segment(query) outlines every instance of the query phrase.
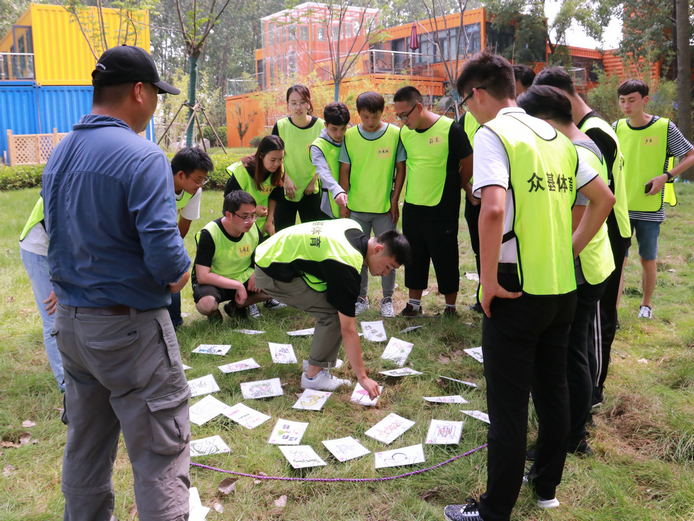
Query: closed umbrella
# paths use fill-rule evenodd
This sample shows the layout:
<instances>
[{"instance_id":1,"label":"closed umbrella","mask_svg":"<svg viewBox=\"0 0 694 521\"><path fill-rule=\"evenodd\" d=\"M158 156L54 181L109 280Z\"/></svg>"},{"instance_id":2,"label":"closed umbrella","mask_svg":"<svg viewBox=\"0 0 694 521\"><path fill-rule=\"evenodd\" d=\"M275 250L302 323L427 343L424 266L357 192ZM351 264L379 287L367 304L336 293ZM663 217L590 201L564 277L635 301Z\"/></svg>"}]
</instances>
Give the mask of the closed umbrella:
<instances>
[{"instance_id":1,"label":"closed umbrella","mask_svg":"<svg viewBox=\"0 0 694 521\"><path fill-rule=\"evenodd\" d=\"M418 36L417 27L415 22L413 22L411 30L411 33L409 47L411 50L415 50L419 49L420 45L419 43Z\"/></svg>"}]
</instances>

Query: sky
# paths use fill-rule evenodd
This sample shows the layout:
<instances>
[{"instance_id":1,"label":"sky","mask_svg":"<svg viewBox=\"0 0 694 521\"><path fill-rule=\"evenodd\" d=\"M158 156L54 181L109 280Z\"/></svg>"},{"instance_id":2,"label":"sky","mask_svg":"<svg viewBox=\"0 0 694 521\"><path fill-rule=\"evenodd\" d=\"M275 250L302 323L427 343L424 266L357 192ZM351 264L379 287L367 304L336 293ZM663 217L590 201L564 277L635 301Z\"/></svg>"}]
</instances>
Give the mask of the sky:
<instances>
[{"instance_id":1,"label":"sky","mask_svg":"<svg viewBox=\"0 0 694 521\"><path fill-rule=\"evenodd\" d=\"M606 50L617 48L621 40L621 29L622 25L621 20L613 18L605 31L602 43L588 36L575 22L567 34L567 44L573 46L589 48L599 48ZM545 4L545 14L551 24L560 8L561 4L561 0L548 0Z\"/></svg>"}]
</instances>

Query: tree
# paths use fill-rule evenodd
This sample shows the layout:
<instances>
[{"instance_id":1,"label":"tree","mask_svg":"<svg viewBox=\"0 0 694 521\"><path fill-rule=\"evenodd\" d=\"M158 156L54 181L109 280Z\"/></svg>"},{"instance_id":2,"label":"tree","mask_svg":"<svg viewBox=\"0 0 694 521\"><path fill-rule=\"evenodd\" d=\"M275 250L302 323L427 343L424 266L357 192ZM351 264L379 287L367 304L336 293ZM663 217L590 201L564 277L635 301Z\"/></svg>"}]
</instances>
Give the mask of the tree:
<instances>
[{"instance_id":1,"label":"tree","mask_svg":"<svg viewBox=\"0 0 694 521\"><path fill-rule=\"evenodd\" d=\"M690 43L692 30L688 0L675 0L676 30L677 74L678 98L678 127L686 139L692 142L692 113L691 76L692 72L691 63ZM681 175L691 181L694 177L694 169L689 169Z\"/></svg>"},{"instance_id":2,"label":"tree","mask_svg":"<svg viewBox=\"0 0 694 521\"><path fill-rule=\"evenodd\" d=\"M241 104L234 104L233 110L229 110L231 116L234 120L234 127L238 133L240 142L243 143L244 136L247 134L250 125L258 114L256 110L244 115L244 110Z\"/></svg>"}]
</instances>

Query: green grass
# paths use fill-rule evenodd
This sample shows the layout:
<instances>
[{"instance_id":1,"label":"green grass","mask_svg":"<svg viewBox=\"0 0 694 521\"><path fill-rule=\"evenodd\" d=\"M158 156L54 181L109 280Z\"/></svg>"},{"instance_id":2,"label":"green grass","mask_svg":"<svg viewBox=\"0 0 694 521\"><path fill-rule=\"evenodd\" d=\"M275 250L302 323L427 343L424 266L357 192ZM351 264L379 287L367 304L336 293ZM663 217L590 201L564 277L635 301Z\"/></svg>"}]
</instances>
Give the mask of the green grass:
<instances>
[{"instance_id":1,"label":"green grass","mask_svg":"<svg viewBox=\"0 0 694 521\"><path fill-rule=\"evenodd\" d=\"M183 311L189 314L178 336L184 363L193 367L187 374L189 379L212 373L222 389L213 396L231 405L242 401L239 383L278 376L284 385L284 397L244 402L273 419L250 431L220 416L201 427L192 425L193 439L220 434L233 450L230 454L196 458L196 462L242 472L301 477L373 477L394 475L429 466L485 443L486 424L467 418L460 446L425 446L426 464L376 472L371 455L344 464L335 461L320 441L351 435L375 452L386 448L363 433L391 411L416 421L416 425L387 448L395 448L423 442L431 418L461 420L460 408L486 410L482 366L460 351L481 344L481 318L465 309L472 301L476 283L461 277L458 320L422 319L423 329L402 336L397 332L412 323L399 318L385 321L387 333L416 343L407 364L425 374L393 380L377 373L393 366L379 358L385 344L362 343L367 370L386 388L376 409L350 405L348 391L335 392L321 412L292 410L300 385L300 371L297 366L272 365L267 341L292 343L299 359L309 355L310 338L289 338L283 331L313 326L312 318L293 309L264 312L262 318L245 326L266 331L264 335L248 336L233 332L231 322L212 328L194 309L190 287L183 291ZM557 493L563 507L549 513L537 510L528 491L523 488L512 520L694 520L694 330L693 299L694 187L678 185L680 205L670 210L661 234L658 285L654 299L654 321L636 320L640 298L640 266L632 259L626 270L626 289L620 312L621 327L614 345L612 369L607 381L606 402L596 416L590 442L597 455L590 459L568 457L563 481ZM19 448L0 448L0 467L8 470L0 476L0 520L54 520L62 517L63 499L60 490L61 463L66 431L59 418L62 401L43 350L40 320L19 254L17 239L38 195L37 189L0 193L0 216L5 224L0 234L0 438L13 441L28 429L35 443ZM226 476L192 467L191 484L198 487L204 504L222 503L226 513L209 512L208 519L287 520L339 519L350 520L441 520L443 506L484 492L486 480L486 451L482 451L430 472L393 482L359 484L263 482L240 478L236 492L221 498L216 485ZM265 443L277 418L311 422L302 442L312 446L327 463L326 467L293 471L276 447ZM132 474L122 442L113 477L117 495L115 516L126 521L134 502ZM194 253L193 236L204 224L220 215L221 193L205 192L201 219L193 224L185 245ZM263 368L224 376L216 366L253 356ZM190 354L199 343L230 343L233 347L224 358ZM471 403L467 406L425 404L421 396L459 393ZM465 224L460 225L461 273L475 270ZM379 320L380 281L372 278L369 290L372 307L362 320ZM444 303L433 287L423 300L426 312L441 312ZM479 389L442 384L436 377L441 374L480 383ZM395 305L397 312L407 300L402 274L398 272ZM272 502L283 494L288 497L287 506L280 510ZM534 412L529 422L529 441L537 434ZM24 419L36 422L35 428L21 428ZM345 367L336 374L355 379Z\"/></svg>"}]
</instances>

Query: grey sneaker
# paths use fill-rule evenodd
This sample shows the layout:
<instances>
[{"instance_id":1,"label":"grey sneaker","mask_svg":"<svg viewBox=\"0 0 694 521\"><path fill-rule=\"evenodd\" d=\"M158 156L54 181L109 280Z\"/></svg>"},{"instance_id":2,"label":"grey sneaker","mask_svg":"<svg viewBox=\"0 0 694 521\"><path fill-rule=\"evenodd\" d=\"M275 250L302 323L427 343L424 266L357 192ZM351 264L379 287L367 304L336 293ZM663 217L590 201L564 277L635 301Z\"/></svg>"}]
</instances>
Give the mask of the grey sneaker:
<instances>
[{"instance_id":1,"label":"grey sneaker","mask_svg":"<svg viewBox=\"0 0 694 521\"><path fill-rule=\"evenodd\" d=\"M450 521L483 521L483 520L479 513L479 507L477 501L471 498L466 498L466 504L462 505L449 505L445 507L444 512L445 518Z\"/></svg>"},{"instance_id":2,"label":"grey sneaker","mask_svg":"<svg viewBox=\"0 0 694 521\"><path fill-rule=\"evenodd\" d=\"M369 308L369 302L368 297L363 298L359 296L355 305L355 315L359 315L368 310Z\"/></svg>"},{"instance_id":3,"label":"grey sneaker","mask_svg":"<svg viewBox=\"0 0 694 521\"><path fill-rule=\"evenodd\" d=\"M343 361L340 359L336 359L336 364L334 368L337 369L341 368L343 365ZM303 360L303 372L307 372L309 364L307 360Z\"/></svg>"},{"instance_id":4,"label":"grey sneaker","mask_svg":"<svg viewBox=\"0 0 694 521\"><path fill-rule=\"evenodd\" d=\"M640 306L639 315L638 313L638 318L642 318L651 319L653 318L652 309L650 306Z\"/></svg>"},{"instance_id":5,"label":"grey sneaker","mask_svg":"<svg viewBox=\"0 0 694 521\"><path fill-rule=\"evenodd\" d=\"M386 297L381 300L381 315L386 318L394 318L395 316L393 305L392 297Z\"/></svg>"},{"instance_id":6,"label":"grey sneaker","mask_svg":"<svg viewBox=\"0 0 694 521\"><path fill-rule=\"evenodd\" d=\"M323 369L312 379L307 378L305 371L302 375L301 382L301 387L304 389L309 389L325 391L333 391L342 386L350 386L351 384L350 380L340 379L330 374L327 370Z\"/></svg>"},{"instance_id":7,"label":"grey sneaker","mask_svg":"<svg viewBox=\"0 0 694 521\"><path fill-rule=\"evenodd\" d=\"M260 318L261 314L256 304L253 304L248 306L248 312L251 317L255 319Z\"/></svg>"},{"instance_id":8,"label":"grey sneaker","mask_svg":"<svg viewBox=\"0 0 694 521\"><path fill-rule=\"evenodd\" d=\"M278 309L285 308L286 304L280 302L275 299L270 299L264 303L264 307L269 310L274 309Z\"/></svg>"}]
</instances>

